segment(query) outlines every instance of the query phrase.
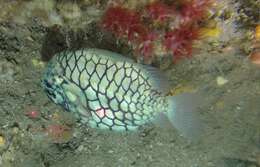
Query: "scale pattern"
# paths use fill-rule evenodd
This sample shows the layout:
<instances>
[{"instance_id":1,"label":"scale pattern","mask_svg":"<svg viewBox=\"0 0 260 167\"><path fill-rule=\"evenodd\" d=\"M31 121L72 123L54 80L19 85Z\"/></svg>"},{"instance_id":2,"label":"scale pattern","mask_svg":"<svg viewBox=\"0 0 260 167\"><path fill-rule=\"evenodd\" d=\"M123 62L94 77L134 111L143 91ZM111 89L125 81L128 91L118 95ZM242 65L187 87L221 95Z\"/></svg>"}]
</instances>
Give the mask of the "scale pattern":
<instances>
[{"instance_id":1,"label":"scale pattern","mask_svg":"<svg viewBox=\"0 0 260 167\"><path fill-rule=\"evenodd\" d=\"M70 88L79 90L76 96L81 103L82 107L75 106L75 98L71 98L71 93L69 90L64 92L66 100L65 105L63 101L62 105L69 110L73 110L82 121L87 123L92 127L97 127L102 129L119 130L133 130L149 121L153 119L158 110L166 110L167 106L166 99L162 94L155 90L153 88L149 80L150 78L138 66L131 62L125 61L119 61L100 54L94 50L86 50L83 49L75 52L63 52L57 55L55 60L59 65L62 70L62 76L65 76L66 82L61 82L61 87L65 87L69 84Z\"/></svg>"}]
</instances>

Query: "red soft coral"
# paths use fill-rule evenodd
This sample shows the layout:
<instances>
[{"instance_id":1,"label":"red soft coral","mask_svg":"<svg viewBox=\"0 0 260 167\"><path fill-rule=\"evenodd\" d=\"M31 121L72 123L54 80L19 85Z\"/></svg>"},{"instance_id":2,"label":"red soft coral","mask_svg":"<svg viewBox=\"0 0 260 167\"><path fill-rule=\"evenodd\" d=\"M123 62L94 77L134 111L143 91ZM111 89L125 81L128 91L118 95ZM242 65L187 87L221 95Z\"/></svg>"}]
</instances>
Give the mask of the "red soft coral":
<instances>
[{"instance_id":1,"label":"red soft coral","mask_svg":"<svg viewBox=\"0 0 260 167\"><path fill-rule=\"evenodd\" d=\"M188 26L185 26L175 30L167 32L164 37L164 45L166 48L166 49L171 51L174 57L174 61L178 60L179 58L186 57L190 57L192 52L192 45L194 41L194 40L198 39L198 31L196 28Z\"/></svg>"},{"instance_id":2,"label":"red soft coral","mask_svg":"<svg viewBox=\"0 0 260 167\"><path fill-rule=\"evenodd\" d=\"M173 6L169 6L159 1L156 1L152 3L147 5L146 8L147 15L153 20L157 21L161 23L166 21L168 19L173 17L175 12L175 8Z\"/></svg>"},{"instance_id":3,"label":"red soft coral","mask_svg":"<svg viewBox=\"0 0 260 167\"><path fill-rule=\"evenodd\" d=\"M143 40L146 36L148 31L141 21L140 14L132 10L120 7L110 7L105 13L101 23L103 27L104 28L118 36L120 38L127 38L127 40L131 41L131 42Z\"/></svg>"},{"instance_id":4,"label":"red soft coral","mask_svg":"<svg viewBox=\"0 0 260 167\"><path fill-rule=\"evenodd\" d=\"M178 1L182 4L174 3L167 4L162 1L157 0L139 9L139 11L117 6L109 7L104 14L101 23L102 27L113 34L120 39L125 39L130 46L136 51L137 55L141 55L145 58L151 58L153 54L158 54L158 50L164 52L160 54L165 54L165 51L170 51L173 55L175 61L184 57L191 57L192 53L192 45L194 40L198 39L198 32L197 28L204 17L213 0L188 0ZM150 23L159 23L160 27L155 24ZM156 44L160 44L155 48Z\"/></svg>"},{"instance_id":5,"label":"red soft coral","mask_svg":"<svg viewBox=\"0 0 260 167\"><path fill-rule=\"evenodd\" d=\"M183 24L196 23L197 21L201 21L205 15L207 11L207 9L211 6L212 2L211 0L187 0L181 5L180 9L181 23Z\"/></svg>"},{"instance_id":6,"label":"red soft coral","mask_svg":"<svg viewBox=\"0 0 260 167\"><path fill-rule=\"evenodd\" d=\"M142 55L146 58L151 57L153 55L154 47L154 41L158 38L158 34L155 33L155 32L151 32L148 34L147 35L141 43L140 42L139 52L141 52L141 56Z\"/></svg>"}]
</instances>

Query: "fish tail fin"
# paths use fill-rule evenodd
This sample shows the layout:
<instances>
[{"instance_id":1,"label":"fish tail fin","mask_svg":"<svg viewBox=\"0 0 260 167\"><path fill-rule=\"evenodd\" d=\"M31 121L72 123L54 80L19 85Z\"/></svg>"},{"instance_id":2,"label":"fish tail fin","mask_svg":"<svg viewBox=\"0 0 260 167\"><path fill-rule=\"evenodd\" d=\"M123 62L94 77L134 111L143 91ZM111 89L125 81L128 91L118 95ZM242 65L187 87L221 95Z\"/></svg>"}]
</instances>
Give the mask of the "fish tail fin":
<instances>
[{"instance_id":1,"label":"fish tail fin","mask_svg":"<svg viewBox=\"0 0 260 167\"><path fill-rule=\"evenodd\" d=\"M202 96L201 98L198 94L192 93L184 93L184 94L173 96L168 97L169 106L167 114L167 116L171 123L181 134L183 136L188 139L192 141L196 141L200 138L203 133L204 125L202 121L199 117L199 113L198 110L196 110L199 105L202 101Z\"/></svg>"}]
</instances>

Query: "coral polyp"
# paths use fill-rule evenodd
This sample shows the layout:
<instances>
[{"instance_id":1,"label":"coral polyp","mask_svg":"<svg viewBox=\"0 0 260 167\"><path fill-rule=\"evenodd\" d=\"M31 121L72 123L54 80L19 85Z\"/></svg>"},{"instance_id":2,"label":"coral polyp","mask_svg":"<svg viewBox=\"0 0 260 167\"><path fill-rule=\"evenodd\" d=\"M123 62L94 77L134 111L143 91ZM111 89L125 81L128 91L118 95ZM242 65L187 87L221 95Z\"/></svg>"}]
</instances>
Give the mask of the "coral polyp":
<instances>
[{"instance_id":1,"label":"coral polyp","mask_svg":"<svg viewBox=\"0 0 260 167\"><path fill-rule=\"evenodd\" d=\"M194 40L198 39L198 30L195 28L188 26L184 26L184 27L167 32L164 37L164 46L165 46L167 50L171 51L175 58L175 60L177 60L182 57L191 57L192 53L192 45Z\"/></svg>"},{"instance_id":2,"label":"coral polyp","mask_svg":"<svg viewBox=\"0 0 260 167\"><path fill-rule=\"evenodd\" d=\"M210 0L186 0L180 8L181 22L183 24L188 24L188 23L192 24L198 21L201 21L206 14L208 9L210 5L211 7L212 1Z\"/></svg>"},{"instance_id":3,"label":"coral polyp","mask_svg":"<svg viewBox=\"0 0 260 167\"><path fill-rule=\"evenodd\" d=\"M159 22L161 23L166 21L173 17L175 14L175 7L173 6L169 6L160 1L156 1L152 3L147 5L145 8L145 12L146 11L149 18L157 22Z\"/></svg>"},{"instance_id":4,"label":"coral polyp","mask_svg":"<svg viewBox=\"0 0 260 167\"><path fill-rule=\"evenodd\" d=\"M126 8L120 7L111 7L105 12L104 17L102 22L102 26L107 30L112 32L118 36L120 38L126 38L130 41L139 41L142 39L144 39L147 33L147 30L145 26L141 21L141 19L140 14L132 10Z\"/></svg>"}]
</instances>

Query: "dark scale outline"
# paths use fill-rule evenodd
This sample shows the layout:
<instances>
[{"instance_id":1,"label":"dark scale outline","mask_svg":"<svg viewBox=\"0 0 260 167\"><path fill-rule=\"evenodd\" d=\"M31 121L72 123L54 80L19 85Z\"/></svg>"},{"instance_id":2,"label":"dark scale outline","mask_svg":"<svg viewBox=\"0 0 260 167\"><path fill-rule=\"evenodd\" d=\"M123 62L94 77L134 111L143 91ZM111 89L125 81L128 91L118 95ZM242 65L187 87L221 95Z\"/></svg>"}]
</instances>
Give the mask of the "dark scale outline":
<instances>
[{"instance_id":1,"label":"dark scale outline","mask_svg":"<svg viewBox=\"0 0 260 167\"><path fill-rule=\"evenodd\" d=\"M125 115L127 111L124 111L121 107L121 103L125 100L118 101L118 100L114 95L114 97L118 103L119 112L120 110L123 114L122 117L123 115L122 122L126 124L128 124L124 121L127 119L128 120L125 116ZM113 81L117 87L116 91L114 93L115 95L118 91L119 93L120 85L122 85L123 78L120 82L119 87L116 83L114 79ZM118 69L116 73L119 71Z\"/></svg>"},{"instance_id":2,"label":"dark scale outline","mask_svg":"<svg viewBox=\"0 0 260 167\"><path fill-rule=\"evenodd\" d=\"M115 79L114 77L114 80L113 80L115 84L118 88L122 85L122 82L124 78L123 79L122 78L120 82L119 80L119 85ZM121 68L122 70L123 68L122 66L120 69L119 67L116 73L121 72ZM124 74L124 75L121 76L125 76L125 71L123 69ZM120 74L119 73L119 75L120 75Z\"/></svg>"},{"instance_id":3,"label":"dark scale outline","mask_svg":"<svg viewBox=\"0 0 260 167\"><path fill-rule=\"evenodd\" d=\"M95 69L93 69L93 70L90 74L89 70L86 70L87 74L91 77L95 72ZM87 69L87 64L92 62L94 64L95 66L95 64L92 59L91 57L90 60L87 62L86 63L85 67L86 66L85 68Z\"/></svg>"},{"instance_id":4,"label":"dark scale outline","mask_svg":"<svg viewBox=\"0 0 260 167\"><path fill-rule=\"evenodd\" d=\"M100 65L101 63L100 64L101 59L101 58L98 57L98 60L97 65L92 58L94 56L98 56L95 54L93 55L92 54L91 61L95 64L95 68L93 73L90 75L94 74L94 72L97 73L97 75L100 81L99 81L97 85L98 91L97 89L96 94L97 98L99 96L99 92L102 93L98 90L100 89L101 78L102 78L105 76L107 69L106 67L105 72L100 79L100 77L99 76L97 72L97 66L99 62ZM106 118L113 121L111 122L114 123L113 119L112 119L108 117L104 117L100 118L96 113L97 112L92 109L93 113L98 117L100 121L96 123L98 124L97 125L99 128L100 124L106 125L109 129L112 129L113 125L114 124L110 125L106 123L102 121L104 120L102 119ZM100 101L101 100L97 100L99 103L101 107L103 107ZM112 109L109 104L110 109L111 108L110 110L113 111ZM95 90L92 86L91 84L91 88ZM108 99L108 98L106 95L105 97ZM91 78L93 76L89 77ZM109 81L108 78L107 80ZM106 62L108 62L107 60ZM109 103L109 100L108 101Z\"/></svg>"},{"instance_id":5,"label":"dark scale outline","mask_svg":"<svg viewBox=\"0 0 260 167\"><path fill-rule=\"evenodd\" d=\"M128 78L129 78L130 82L129 81L128 86L125 90L123 83L122 85L121 85L124 91L128 91L126 90L130 89L131 79L131 77L129 77L126 75L126 66L125 68L126 63L124 63L124 74L125 74L123 79L122 80L122 84L124 81L125 80Z\"/></svg>"},{"instance_id":6,"label":"dark scale outline","mask_svg":"<svg viewBox=\"0 0 260 167\"><path fill-rule=\"evenodd\" d=\"M82 57L83 56L83 49L81 49L81 54L78 56L78 59L76 59L76 66L77 66L77 69L79 71L79 74L81 74L84 71L85 68L84 67L85 67L85 64L86 64L84 60ZM81 59L81 61L83 61L84 64L84 66L81 71L78 64L81 64L79 63ZM80 75L78 76L78 79L80 81ZM82 60L83 59L83 60ZM80 83L80 82L79 82ZM80 84L79 85L80 85Z\"/></svg>"},{"instance_id":7,"label":"dark scale outline","mask_svg":"<svg viewBox=\"0 0 260 167\"><path fill-rule=\"evenodd\" d=\"M75 74L75 70L77 67L77 61L76 56L76 52L72 52L74 58L74 62L75 62L72 68L71 75L70 76L71 80L75 81L73 82L75 83L77 82L72 79L74 78L73 77ZM79 76L80 76L80 72L79 74L78 72ZM79 81L78 79L78 83L80 83ZM77 71L79 72L79 70ZM72 60L72 57L71 58ZM78 84L78 85L79 85L80 84Z\"/></svg>"},{"instance_id":8,"label":"dark scale outline","mask_svg":"<svg viewBox=\"0 0 260 167\"><path fill-rule=\"evenodd\" d=\"M130 82L128 85L128 89L126 90L124 88L122 85L122 84L126 77L124 77L121 82L121 86L124 91L124 94L122 96L122 101L120 102L120 106L123 101L127 103L127 112L126 110L125 114L130 113L131 117L130 119L129 119L125 117L125 119L129 120L130 121L132 126L136 126L136 124L134 122L133 114L130 109L130 105L131 101L129 104L126 100L126 96L128 96L127 92L128 92L127 90L130 89L131 79ZM126 70L124 67L124 71L126 74ZM130 101L132 100L130 95ZM124 65L125 67L125 62Z\"/></svg>"},{"instance_id":9,"label":"dark scale outline","mask_svg":"<svg viewBox=\"0 0 260 167\"><path fill-rule=\"evenodd\" d=\"M73 56L73 52L68 52L66 58L66 63L68 68L69 66L69 70L71 71L72 74L72 68L70 66L69 62L72 56Z\"/></svg>"},{"instance_id":10,"label":"dark scale outline","mask_svg":"<svg viewBox=\"0 0 260 167\"><path fill-rule=\"evenodd\" d=\"M66 57L70 54L65 54L68 52L64 52L66 53L62 55L62 60L64 61L65 58L66 66L67 67L63 67L63 65L62 68L64 72L64 76L66 76L66 68L70 67L69 66L67 60L67 58ZM87 98L86 103L87 109L89 109L89 111L86 111L90 113L91 117L92 117L92 114L90 109L88 108L90 108L88 102L89 99L87 97L85 93L83 93L85 98L86 100ZM78 88L83 92L85 92L84 88L83 90L80 84L80 81L78 86L77 82L76 84L70 77L69 80L69 81L76 85L77 85ZM84 53L82 49L82 56L81 54L79 57L83 57L81 56L85 57L85 62L84 62L85 64L84 67L85 65L84 69L86 69L86 67L87 61L86 56L83 55L83 54ZM81 116L85 117L85 116L79 113ZM62 62L60 62L60 63L62 66ZM88 86L87 84L86 89ZM90 119L91 119L91 118L87 118ZM81 72L80 73L81 75Z\"/></svg>"},{"instance_id":11,"label":"dark scale outline","mask_svg":"<svg viewBox=\"0 0 260 167\"><path fill-rule=\"evenodd\" d=\"M102 76L104 76L104 75L106 71L106 68L105 71L102 75L100 78L97 68L98 65L104 65L102 64L101 64L100 60L101 62L101 58L98 59L98 64L96 64L95 68L96 66L95 70L96 68L96 73L100 81L101 81ZM105 65L105 67L106 67L106 66Z\"/></svg>"},{"instance_id":12,"label":"dark scale outline","mask_svg":"<svg viewBox=\"0 0 260 167\"><path fill-rule=\"evenodd\" d=\"M136 80L138 83L137 79L138 81L138 77L133 80L131 80L131 85L133 85ZM137 90L137 87L136 90L133 90L131 86L130 85L130 89L134 92L138 91Z\"/></svg>"},{"instance_id":13,"label":"dark scale outline","mask_svg":"<svg viewBox=\"0 0 260 167\"><path fill-rule=\"evenodd\" d=\"M115 64L113 64L107 68L107 72L111 67L115 66L115 72L113 73L112 80L110 80L107 76L106 74L106 79L107 79L109 83L106 88L106 90L109 88L113 81L114 83L117 87L117 89L114 93L114 97L110 98L106 95L106 96L108 99L108 103L109 107L111 110L115 118L113 120L114 125L120 126L122 127L124 125L124 127L127 131L128 127L127 129L126 124L124 121L125 115L123 111L120 106L120 103L118 103L118 110L114 110L111 106L110 103L114 98L117 102L118 99L115 96L116 93L118 92L119 88L113 79L113 77L114 79L116 74L119 70ZM123 118L121 119L120 119L115 116L115 112L122 112L122 114ZM122 123L123 125L118 125L120 124L115 123L115 119L116 120ZM111 128L112 130L112 125Z\"/></svg>"},{"instance_id":14,"label":"dark scale outline","mask_svg":"<svg viewBox=\"0 0 260 167\"><path fill-rule=\"evenodd\" d=\"M106 78L110 84L112 84L110 83L114 80L113 79L115 73L115 71L111 80L107 77L109 76L107 74L106 76ZM114 66L115 66L115 70L117 70L116 66L115 65L115 64L110 65L112 66L107 67L106 73L106 75L109 69L110 69Z\"/></svg>"},{"instance_id":15,"label":"dark scale outline","mask_svg":"<svg viewBox=\"0 0 260 167\"><path fill-rule=\"evenodd\" d=\"M98 82L97 86L100 94L104 95L105 97L106 93L107 92L104 93L100 91L100 86L101 82L106 75L107 71L107 66L105 66L105 71L101 77L100 78L98 74L98 76L100 81ZM107 79L108 83L109 83L109 82ZM108 62L108 61L107 60L107 62ZM105 90L106 90L106 89L105 88ZM107 98L107 97L106 96L106 98Z\"/></svg>"},{"instance_id":16,"label":"dark scale outline","mask_svg":"<svg viewBox=\"0 0 260 167\"><path fill-rule=\"evenodd\" d=\"M88 75L88 73L87 72L85 73L83 72L87 71L85 68L80 72L79 76L78 80L79 78L79 85L82 89L83 90L85 91L90 83L88 82L84 87L83 85L80 78L81 78L81 76L85 74Z\"/></svg>"},{"instance_id":17,"label":"dark scale outline","mask_svg":"<svg viewBox=\"0 0 260 167\"><path fill-rule=\"evenodd\" d=\"M83 72L84 70L86 73L86 74L90 80L91 75L91 73L90 75L88 69L87 71L88 67L87 69L87 64L91 62L91 58L89 59L87 58L85 51L84 53L82 48L82 53L81 57L83 57L84 61L84 67L82 71L80 73L79 78ZM85 93L86 89L89 87L90 83L89 81L88 83L85 87L84 89L83 87L80 83L80 87L85 91L83 91L85 96L86 96Z\"/></svg>"}]
</instances>

